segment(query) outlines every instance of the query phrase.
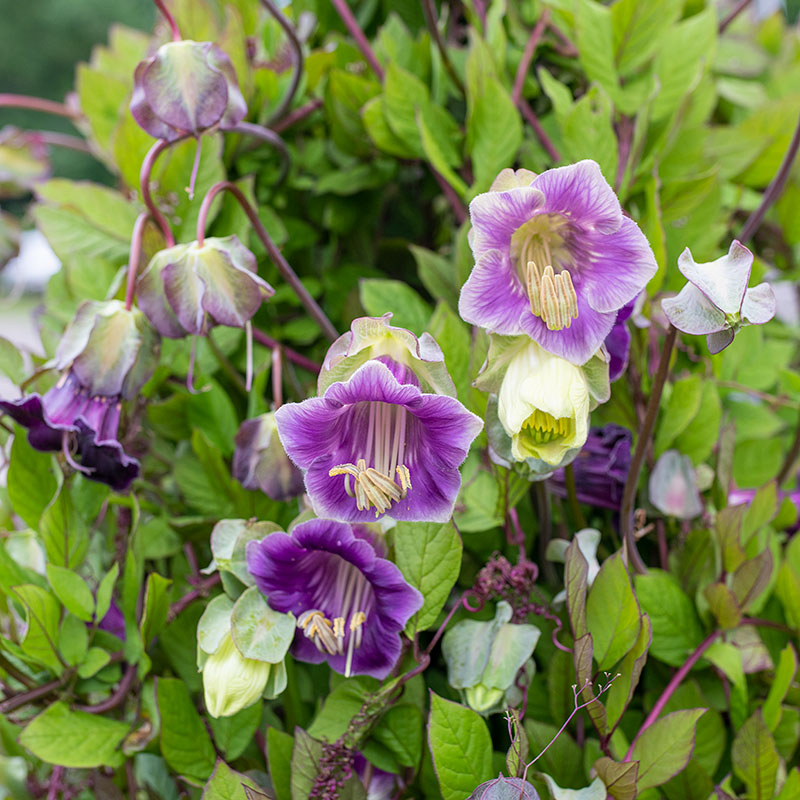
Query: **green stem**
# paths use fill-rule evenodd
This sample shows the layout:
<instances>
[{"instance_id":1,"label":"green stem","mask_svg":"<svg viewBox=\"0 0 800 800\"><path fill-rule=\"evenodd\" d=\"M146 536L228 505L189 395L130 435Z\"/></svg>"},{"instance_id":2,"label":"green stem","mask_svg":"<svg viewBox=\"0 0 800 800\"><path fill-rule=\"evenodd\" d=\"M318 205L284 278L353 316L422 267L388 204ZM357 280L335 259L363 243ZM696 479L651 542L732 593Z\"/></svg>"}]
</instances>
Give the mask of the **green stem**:
<instances>
[{"instance_id":1,"label":"green stem","mask_svg":"<svg viewBox=\"0 0 800 800\"><path fill-rule=\"evenodd\" d=\"M581 510L577 495L573 465L570 464L565 467L565 481L569 503L575 522L579 529L587 527L586 520Z\"/></svg>"}]
</instances>

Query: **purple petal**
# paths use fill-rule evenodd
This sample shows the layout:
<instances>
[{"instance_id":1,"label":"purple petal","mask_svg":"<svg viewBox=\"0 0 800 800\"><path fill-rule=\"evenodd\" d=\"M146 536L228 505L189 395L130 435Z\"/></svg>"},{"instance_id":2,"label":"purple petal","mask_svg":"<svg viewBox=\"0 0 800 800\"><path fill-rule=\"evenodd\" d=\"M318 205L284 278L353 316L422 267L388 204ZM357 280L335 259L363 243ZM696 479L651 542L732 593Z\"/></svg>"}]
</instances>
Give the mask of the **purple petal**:
<instances>
[{"instance_id":1,"label":"purple petal","mask_svg":"<svg viewBox=\"0 0 800 800\"><path fill-rule=\"evenodd\" d=\"M486 192L475 197L470 204L469 212L473 227L471 244L475 258L479 259L487 250L498 249L508 253L512 236L516 230L533 217L544 204L545 198L540 190L529 186L498 192Z\"/></svg>"},{"instance_id":2,"label":"purple petal","mask_svg":"<svg viewBox=\"0 0 800 800\"><path fill-rule=\"evenodd\" d=\"M28 439L32 447L40 451L58 451L62 447L64 431L77 431L76 427L72 424L53 423L46 419L41 396L37 394L32 394L13 401L0 401L0 409L12 417L15 421L29 430Z\"/></svg>"},{"instance_id":3,"label":"purple petal","mask_svg":"<svg viewBox=\"0 0 800 800\"><path fill-rule=\"evenodd\" d=\"M186 332L196 335L206 333L206 327L204 305L204 297L207 288L204 282L184 259L167 264L161 272L164 293L180 324Z\"/></svg>"},{"instance_id":4,"label":"purple petal","mask_svg":"<svg viewBox=\"0 0 800 800\"><path fill-rule=\"evenodd\" d=\"M582 279L577 292L586 292L591 307L599 311L614 311L636 298L657 271L657 264L647 239L633 220L623 216L619 229L607 235L592 231L579 236L580 250L585 248L589 251L587 260L579 264L579 274Z\"/></svg>"},{"instance_id":5,"label":"purple petal","mask_svg":"<svg viewBox=\"0 0 800 800\"><path fill-rule=\"evenodd\" d=\"M762 283L746 291L741 311L742 318L752 324L764 324L774 317L777 309L775 294L769 284Z\"/></svg>"},{"instance_id":6,"label":"purple petal","mask_svg":"<svg viewBox=\"0 0 800 800\"><path fill-rule=\"evenodd\" d=\"M465 321L485 328L492 332L505 335L515 335L523 332L520 322L521 317L526 313L530 313L530 304L526 291L513 266L507 251L493 250L484 253L478 261L461 291L459 302L459 314Z\"/></svg>"},{"instance_id":7,"label":"purple petal","mask_svg":"<svg viewBox=\"0 0 800 800\"><path fill-rule=\"evenodd\" d=\"M532 185L544 194L545 202L542 211L546 213L557 213L571 218L586 228L595 229L601 233L612 233L618 230L623 219L620 204L613 190L603 176L598 164L591 160L584 160L574 164L549 170L537 176Z\"/></svg>"},{"instance_id":8,"label":"purple petal","mask_svg":"<svg viewBox=\"0 0 800 800\"><path fill-rule=\"evenodd\" d=\"M678 260L678 267L682 274L693 284L715 305L725 313L735 314L740 312L750 275L753 259L752 253L735 239L730 246L728 254L712 262L700 264L695 262L688 247L683 251Z\"/></svg>"},{"instance_id":9,"label":"purple petal","mask_svg":"<svg viewBox=\"0 0 800 800\"><path fill-rule=\"evenodd\" d=\"M155 138L169 140L177 138L180 134L158 118L152 108L146 94L143 82L144 75L155 59L151 58L138 64L134 74L134 86L130 104L130 111L137 123L148 133Z\"/></svg>"},{"instance_id":10,"label":"purple petal","mask_svg":"<svg viewBox=\"0 0 800 800\"><path fill-rule=\"evenodd\" d=\"M666 298L661 301L662 308L672 325L682 332L695 335L699 335L713 333L724 329L727 325L724 313L711 302L702 291L692 283L687 283L676 297Z\"/></svg>"},{"instance_id":11,"label":"purple petal","mask_svg":"<svg viewBox=\"0 0 800 800\"><path fill-rule=\"evenodd\" d=\"M557 331L549 330L542 320L530 313L523 316L521 320L523 331L549 352L564 358L577 365L582 365L593 356L610 333L616 318L616 312L599 312L590 307L586 298L578 293L578 318L573 320L570 327Z\"/></svg>"},{"instance_id":12,"label":"purple petal","mask_svg":"<svg viewBox=\"0 0 800 800\"><path fill-rule=\"evenodd\" d=\"M620 378L627 367L631 340L631 335L625 320L631 311L622 318L622 309L605 341L605 345L610 357L609 366L609 380L613 382ZM632 309L633 303L628 305Z\"/></svg>"}]
</instances>

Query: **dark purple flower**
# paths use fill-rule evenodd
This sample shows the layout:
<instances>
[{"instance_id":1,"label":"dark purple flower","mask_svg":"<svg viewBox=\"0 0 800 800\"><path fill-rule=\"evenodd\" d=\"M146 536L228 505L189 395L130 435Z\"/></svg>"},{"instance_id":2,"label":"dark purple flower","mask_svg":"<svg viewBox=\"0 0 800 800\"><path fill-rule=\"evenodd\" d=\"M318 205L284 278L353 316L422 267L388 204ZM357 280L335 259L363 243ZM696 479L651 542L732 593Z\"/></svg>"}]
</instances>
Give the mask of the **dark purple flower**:
<instances>
[{"instance_id":1,"label":"dark purple flower","mask_svg":"<svg viewBox=\"0 0 800 800\"><path fill-rule=\"evenodd\" d=\"M527 334L549 352L581 365L595 353L611 331L618 310L637 296L658 268L646 238L632 219L623 215L619 201L595 162L586 160L576 164L549 170L537 176L527 171L501 173L490 191L474 198L469 208L473 227L470 240L476 264L460 295L459 311L464 320L503 335Z\"/></svg>"},{"instance_id":2,"label":"dark purple flower","mask_svg":"<svg viewBox=\"0 0 800 800\"><path fill-rule=\"evenodd\" d=\"M205 130L218 126L223 129L235 127L246 115L247 107L238 85L236 74L229 57L213 43L185 40L163 44L154 56L143 61L136 68L130 108L134 118L141 127L153 137L170 141L188 134L197 136Z\"/></svg>"},{"instance_id":3,"label":"dark purple flower","mask_svg":"<svg viewBox=\"0 0 800 800\"><path fill-rule=\"evenodd\" d=\"M450 518L461 481L458 468L467 456L470 445L481 429L483 423L454 397L425 393L416 385L415 375L397 362L372 359L358 368L346 381L331 383L322 396L283 406L275 412L280 438L290 458L304 473L306 489L317 515L345 521L370 521L386 513L399 520L445 522Z\"/></svg>"},{"instance_id":4,"label":"dark purple flower","mask_svg":"<svg viewBox=\"0 0 800 800\"><path fill-rule=\"evenodd\" d=\"M97 624L98 629L105 631L124 641L126 638L124 617L122 611L117 603L112 600L108 610L104 617Z\"/></svg>"},{"instance_id":5,"label":"dark purple flower","mask_svg":"<svg viewBox=\"0 0 800 800\"><path fill-rule=\"evenodd\" d=\"M630 464L632 435L626 428L612 423L601 428L591 428L586 443L572 464L574 474L577 496L580 502L617 511L619 509ZM548 485L554 493L562 497L567 497L564 470L559 468L548 481Z\"/></svg>"},{"instance_id":6,"label":"dark purple flower","mask_svg":"<svg viewBox=\"0 0 800 800\"><path fill-rule=\"evenodd\" d=\"M391 773L369 764L368 760L358 751L353 758L353 767L359 778L363 781L368 773L368 768L371 767L366 800L392 800L396 793L399 786L404 785L398 775Z\"/></svg>"},{"instance_id":7,"label":"dark purple flower","mask_svg":"<svg viewBox=\"0 0 800 800\"><path fill-rule=\"evenodd\" d=\"M612 383L620 378L627 367L631 340L631 336L627 321L633 312L636 301L636 297L619 310L613 326L605 341L605 345L609 355L609 378Z\"/></svg>"},{"instance_id":8,"label":"dark purple flower","mask_svg":"<svg viewBox=\"0 0 800 800\"><path fill-rule=\"evenodd\" d=\"M63 371L58 381L44 396L34 393L12 401L0 401L0 409L29 430L28 438L31 445L39 451L63 451L68 462L88 478L108 485L116 491L126 491L140 470L138 461L125 453L117 438L122 402L135 396L153 372L159 348L159 338L142 313L135 309L127 310L117 300L103 303L84 303L67 329L49 366Z\"/></svg>"},{"instance_id":9,"label":"dark purple flower","mask_svg":"<svg viewBox=\"0 0 800 800\"><path fill-rule=\"evenodd\" d=\"M303 476L288 457L279 439L274 413L268 413L243 421L235 438L235 448L232 467L232 474L246 489L255 490L260 489L272 499L282 501L301 495L304 490Z\"/></svg>"},{"instance_id":10,"label":"dark purple flower","mask_svg":"<svg viewBox=\"0 0 800 800\"><path fill-rule=\"evenodd\" d=\"M248 570L274 610L295 615L298 628L291 651L298 659L312 663L327 661L334 670L347 676L363 674L382 679L390 672L401 652L400 634L410 617L421 607L423 599L418 591L406 583L399 569L384 557L382 545L373 539L365 528L325 519L313 519L295 526L290 534L278 532L248 544L246 550Z\"/></svg>"}]
</instances>

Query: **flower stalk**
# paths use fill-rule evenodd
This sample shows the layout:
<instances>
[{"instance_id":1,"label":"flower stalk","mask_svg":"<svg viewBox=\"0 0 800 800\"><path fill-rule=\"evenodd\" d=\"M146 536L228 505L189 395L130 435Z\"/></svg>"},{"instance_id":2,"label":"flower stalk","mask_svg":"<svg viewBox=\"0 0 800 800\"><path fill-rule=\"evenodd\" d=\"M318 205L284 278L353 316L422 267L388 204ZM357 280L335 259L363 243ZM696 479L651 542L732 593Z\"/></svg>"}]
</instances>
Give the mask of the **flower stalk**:
<instances>
[{"instance_id":1,"label":"flower stalk","mask_svg":"<svg viewBox=\"0 0 800 800\"><path fill-rule=\"evenodd\" d=\"M165 19L170 28L172 35L174 41L181 41L183 37L182 36L176 21L174 17L166 6L164 0L154 0L154 2L159 11Z\"/></svg>"}]
</instances>

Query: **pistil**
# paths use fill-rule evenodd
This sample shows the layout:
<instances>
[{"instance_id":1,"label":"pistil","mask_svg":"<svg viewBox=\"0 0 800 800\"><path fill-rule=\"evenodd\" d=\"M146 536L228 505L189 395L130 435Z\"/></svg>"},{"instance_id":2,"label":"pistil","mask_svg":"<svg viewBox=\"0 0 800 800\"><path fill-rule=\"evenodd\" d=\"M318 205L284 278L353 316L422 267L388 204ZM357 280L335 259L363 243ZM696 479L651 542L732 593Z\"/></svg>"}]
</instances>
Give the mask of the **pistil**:
<instances>
[{"instance_id":1,"label":"pistil","mask_svg":"<svg viewBox=\"0 0 800 800\"><path fill-rule=\"evenodd\" d=\"M405 498L412 487L409 469L404 463L407 440L407 412L404 407L381 402L369 402L366 445L364 457L358 458L355 463L344 463L329 469L329 477L344 475L344 487L347 494L355 498L358 510L365 510L374 507L376 517L388 511L393 504Z\"/></svg>"}]
</instances>

